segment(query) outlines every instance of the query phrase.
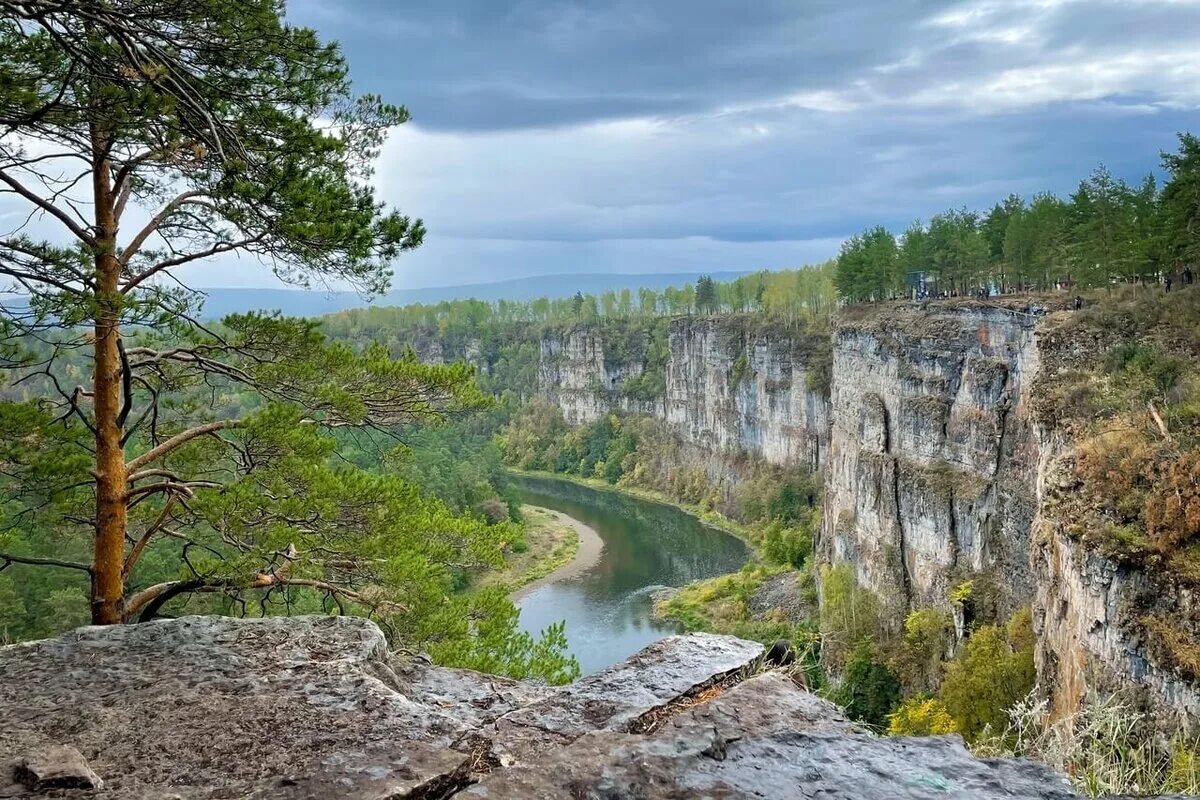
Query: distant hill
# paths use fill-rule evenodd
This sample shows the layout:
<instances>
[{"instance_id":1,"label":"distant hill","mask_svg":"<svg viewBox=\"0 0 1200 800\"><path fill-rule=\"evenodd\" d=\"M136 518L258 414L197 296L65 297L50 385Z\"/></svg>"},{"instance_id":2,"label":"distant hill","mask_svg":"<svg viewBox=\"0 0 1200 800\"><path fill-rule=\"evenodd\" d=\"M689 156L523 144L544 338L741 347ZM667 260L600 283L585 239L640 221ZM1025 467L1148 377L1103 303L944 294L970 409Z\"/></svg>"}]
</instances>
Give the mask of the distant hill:
<instances>
[{"instance_id":1,"label":"distant hill","mask_svg":"<svg viewBox=\"0 0 1200 800\"><path fill-rule=\"evenodd\" d=\"M358 293L314 290L237 288L207 288L202 290L207 296L203 317L213 319L232 313L256 310L278 310L289 316L318 316L350 308L369 306L395 306L472 298L486 301L565 297L578 292L598 295L609 290L651 288L656 290L693 283L701 274L708 274L721 282L745 274L745 270L707 273L593 274L561 274L513 279L489 283L396 290L367 302Z\"/></svg>"}]
</instances>

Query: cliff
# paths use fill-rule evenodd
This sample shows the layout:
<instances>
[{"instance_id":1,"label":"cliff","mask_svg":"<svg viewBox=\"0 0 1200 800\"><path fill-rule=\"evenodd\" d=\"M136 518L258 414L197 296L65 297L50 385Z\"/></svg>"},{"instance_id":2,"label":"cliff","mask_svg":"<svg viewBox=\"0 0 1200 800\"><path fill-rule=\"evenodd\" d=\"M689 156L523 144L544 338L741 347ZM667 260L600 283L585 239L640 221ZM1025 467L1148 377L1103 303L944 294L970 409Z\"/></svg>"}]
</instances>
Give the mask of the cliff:
<instances>
[{"instance_id":1,"label":"cliff","mask_svg":"<svg viewBox=\"0 0 1200 800\"><path fill-rule=\"evenodd\" d=\"M642 413L665 420L682 441L713 455L754 454L773 464L819 467L824 461L829 429L825 366L829 344L823 336L766 325L752 316L671 319L666 334L666 350L658 364L649 338L654 331L615 332L602 324L549 330L542 334L538 379L540 393L558 404L570 424L588 423L613 410ZM636 395L627 391L634 380L639 379ZM662 378L646 380L647 375L660 373Z\"/></svg>"},{"instance_id":2,"label":"cliff","mask_svg":"<svg viewBox=\"0 0 1200 800\"><path fill-rule=\"evenodd\" d=\"M1121 692L1149 709L1165 728L1200 724L1200 607L1195 598L1195 579L1180 582L1153 548L1135 558L1118 558L1096 545L1094 533L1115 522L1102 497L1084 500L1074 461L1090 421L1107 410L1071 410L1080 375L1091 393L1108 391L1113 380L1102 367L1111 352L1155 338L1151 327L1177 321L1154 345L1196 363L1187 307L1198 295L1171 295L1171 308L1143 292L1109 299L1094 311L1079 312L1015 299L849 307L840 313L827 339L752 316L671 319L657 362L649 333L641 343L625 328L603 324L546 330L540 338L539 392L558 403L568 421L581 424L615 409L662 418L705 466L711 481L725 485L738 480L736 456L748 452L774 463L820 468L824 487L824 523L816 544L819 564L851 563L860 581L883 600L886 621L897 630L911 610L935 606L953 614L959 639L975 621L1001 620L1030 605L1038 638L1038 681L1056 713L1073 712L1090 693ZM1083 414L1081 425L1064 422L1072 413Z\"/></svg>"},{"instance_id":3,"label":"cliff","mask_svg":"<svg viewBox=\"0 0 1200 800\"><path fill-rule=\"evenodd\" d=\"M963 613L1002 618L1029 601L1034 591L1029 561L1030 530L1037 509L1036 484L1043 449L1042 432L1032 412L1031 393L1039 368L1035 312L979 306L935 311L895 306L843 315L834 332L831 391L832 431L825 480L825 523L819 552L825 562L848 561L855 566L861 582L874 590L894 612L887 616L899 624L908 610L923 607L951 608L950 595L957 585L972 580L972 601ZM959 632L971 620L959 618Z\"/></svg>"},{"instance_id":4,"label":"cliff","mask_svg":"<svg viewBox=\"0 0 1200 800\"><path fill-rule=\"evenodd\" d=\"M0 797L225 798L561 798L621 800L696 797L749 798L1077 798L1063 778L1031 762L974 759L956 737L875 738L846 720L834 706L800 689L786 673L762 669L759 645L727 637L696 635L666 639L601 673L559 690L446 668L389 652L380 629L365 619L320 617L246 620L192 617L122 627L85 628L48 640L0 648Z\"/></svg>"}]
</instances>

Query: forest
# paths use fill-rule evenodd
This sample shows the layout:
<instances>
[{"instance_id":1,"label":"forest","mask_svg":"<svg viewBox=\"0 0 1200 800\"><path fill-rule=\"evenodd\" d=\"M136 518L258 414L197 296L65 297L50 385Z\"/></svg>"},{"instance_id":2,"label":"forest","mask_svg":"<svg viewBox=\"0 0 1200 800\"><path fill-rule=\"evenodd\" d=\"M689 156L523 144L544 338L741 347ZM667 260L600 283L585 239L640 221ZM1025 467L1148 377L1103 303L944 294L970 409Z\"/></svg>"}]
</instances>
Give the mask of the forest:
<instances>
[{"instance_id":1,"label":"forest","mask_svg":"<svg viewBox=\"0 0 1200 800\"><path fill-rule=\"evenodd\" d=\"M463 575L499 565L523 535L519 523L456 509L427 490L434 472L392 469L385 453L462 415L492 406L466 365L430 365L379 344L357 347L330 339L315 321L251 312L208 324L201 316L202 294L180 281L180 269L225 255L259 259L286 285L337 282L368 295L386 291L395 259L423 243L424 223L380 202L368 180L387 133L409 119L406 108L351 91L346 58L311 29L287 24L279 3L204 1L117 5L5 3L0 21L0 190L22 221L0 238L0 271L6 298L0 309L0 366L6 380L0 410L0 634L6 641L39 637L80 624L114 625L190 613L236 614L353 613L375 618L398 647L418 648L443 662L522 677L569 680L578 670L563 650L561 627L537 638L518 630L516 610L501 587L465 591Z\"/></svg>"}]
</instances>

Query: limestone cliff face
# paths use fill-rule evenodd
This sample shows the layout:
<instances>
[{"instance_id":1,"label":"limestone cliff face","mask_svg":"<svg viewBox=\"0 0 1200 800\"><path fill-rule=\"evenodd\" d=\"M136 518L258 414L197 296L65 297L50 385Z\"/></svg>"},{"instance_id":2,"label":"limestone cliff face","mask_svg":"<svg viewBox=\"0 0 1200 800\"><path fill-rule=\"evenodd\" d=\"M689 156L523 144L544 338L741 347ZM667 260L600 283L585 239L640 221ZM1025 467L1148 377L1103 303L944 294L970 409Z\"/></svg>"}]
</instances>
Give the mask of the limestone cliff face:
<instances>
[{"instance_id":1,"label":"limestone cliff face","mask_svg":"<svg viewBox=\"0 0 1200 800\"><path fill-rule=\"evenodd\" d=\"M665 419L690 442L715 452L742 451L753 453L774 464L800 464L818 469L823 462L829 429L828 405L823 389L811 380L811 363L792 337L764 332L747 332L716 319L678 320L670 327L670 358L667 365Z\"/></svg>"},{"instance_id":2,"label":"limestone cliff face","mask_svg":"<svg viewBox=\"0 0 1200 800\"><path fill-rule=\"evenodd\" d=\"M912 607L950 607L950 593L956 584L980 575L993 577L987 599L1001 615L1027 602L1034 590L1028 562L1031 525L1038 505L1035 490L1042 435L1031 411L1030 392L1039 364L1034 315L991 308L930 311L889 307L884 313L867 310L842 319L834 333L830 410L832 426L825 476L825 522L820 551L824 562L852 562L862 582L880 594L898 622Z\"/></svg>"},{"instance_id":3,"label":"limestone cliff face","mask_svg":"<svg viewBox=\"0 0 1200 800\"><path fill-rule=\"evenodd\" d=\"M1194 674L1187 674L1170 651L1173 638L1181 647L1200 640L1200 601L1194 590L1174 582L1169 566L1152 561L1141 563L1112 558L1084 539L1105 525L1086 496L1076 470L1076 450L1067 431L1056 431L1045 436L1037 486L1038 512L1034 522L1030 558L1034 589L1032 600L1034 629L1038 636L1037 665L1040 686L1045 689L1055 713L1068 713L1078 708L1090 692L1103 696L1115 693L1143 707L1162 731L1200 727L1200 687ZM1086 329L1071 325L1067 314L1049 316L1040 328L1039 343L1043 364L1038 402L1046 406L1061 375L1103 361L1109 350L1128 341L1119 331ZM1161 632L1151 630L1157 624L1170 630L1165 643Z\"/></svg>"},{"instance_id":4,"label":"limestone cliff face","mask_svg":"<svg viewBox=\"0 0 1200 800\"><path fill-rule=\"evenodd\" d=\"M643 362L637 358L617 364L606 358L604 330L593 325L545 332L541 338L538 371L538 393L558 403L568 424L587 424L614 410L651 414L661 417L662 402L654 400L638 400L622 394L620 390L625 381L643 373Z\"/></svg>"},{"instance_id":5,"label":"limestone cliff face","mask_svg":"<svg viewBox=\"0 0 1200 800\"><path fill-rule=\"evenodd\" d=\"M1068 528L1079 519L1072 465L1074 441L1055 425L1051 401L1057 370L1089 366L1122 341L1120 332L1090 332L1062 324L1073 312L1045 313L1036 306L961 302L852 308L842 311L829 339L822 341L753 316L672 319L656 352L637 326L603 324L549 330L538 334L537 391L560 405L569 423L587 423L614 409L663 419L686 445L688 464L701 464L714 482L729 487L739 479L736 455L752 453L773 463L821 468L824 482L824 525L816 544L819 563L851 563L860 581L884 601L887 619L898 628L908 611L933 606L954 612L960 638L974 616L1000 619L1029 604L1034 612L1040 682L1058 711L1071 711L1090 690L1130 690L1160 715L1200 723L1200 694L1195 683L1147 643L1146 618L1172 619L1200 641L1200 605L1190 592L1157 582L1152 570L1117 564L1085 546ZM972 595L965 604L951 603L951 592L969 581ZM427 356L443 356L430 341Z\"/></svg>"},{"instance_id":6,"label":"limestone cliff face","mask_svg":"<svg viewBox=\"0 0 1200 800\"><path fill-rule=\"evenodd\" d=\"M932 606L954 611L960 637L972 614L1003 619L1021 606L1031 605L1036 634L1039 685L1057 715L1077 710L1088 694L1118 693L1148 708L1164 729L1200 725L1200 686L1151 645L1146 627L1167 619L1173 629L1200 640L1200 605L1191 591L1171 585L1152 565L1119 564L1080 539L1080 519L1091 519L1074 468L1074 440L1054 423L1053 392L1057 370L1090 366L1120 340L1062 324L1070 313L1043 314L1039 309L963 305L953 308L858 309L845 313L834 331L829 453L825 463L825 519L818 550L823 563L852 563L860 580L885 602L885 619L898 627L907 611ZM972 582L971 598L962 606L950 602L950 592L967 580Z\"/></svg>"},{"instance_id":7,"label":"limestone cliff face","mask_svg":"<svg viewBox=\"0 0 1200 800\"><path fill-rule=\"evenodd\" d=\"M588 327L548 332L542 336L538 391L561 406L568 423L588 423L613 410L650 414L666 421L685 442L715 455L755 454L775 464L800 464L816 468L822 465L829 432L828 407L824 388L813 377L813 341L766 329L754 331L740 318L681 318L670 322L664 384L660 397L644 399L627 395L622 389L647 369L642 351L619 362L609 357L604 327Z\"/></svg>"},{"instance_id":8,"label":"limestone cliff face","mask_svg":"<svg viewBox=\"0 0 1200 800\"><path fill-rule=\"evenodd\" d=\"M1176 589L1157 579L1152 570L1132 569L1090 549L1065 531L1064 518L1056 513L1058 494L1076 489L1059 462L1052 467L1046 506L1036 526L1032 563L1036 584L1033 606L1035 630L1038 636L1037 663L1039 681L1057 715L1075 711L1091 692L1102 696L1115 693L1148 709L1149 719L1166 732L1182 727L1194 729L1200 722L1200 688L1148 649L1143 620L1155 614L1196 635L1200 616L1200 604L1192 591Z\"/></svg>"}]
</instances>

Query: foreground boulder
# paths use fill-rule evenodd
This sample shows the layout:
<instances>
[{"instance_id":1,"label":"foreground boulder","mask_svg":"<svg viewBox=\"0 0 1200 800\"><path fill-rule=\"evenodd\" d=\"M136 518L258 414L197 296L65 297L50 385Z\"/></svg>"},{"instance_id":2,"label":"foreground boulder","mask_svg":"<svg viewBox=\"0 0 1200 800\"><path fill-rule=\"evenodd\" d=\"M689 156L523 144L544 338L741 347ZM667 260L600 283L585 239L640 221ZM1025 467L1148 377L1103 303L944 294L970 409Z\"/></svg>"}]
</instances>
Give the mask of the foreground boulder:
<instances>
[{"instance_id":1,"label":"foreground boulder","mask_svg":"<svg viewBox=\"0 0 1200 800\"><path fill-rule=\"evenodd\" d=\"M483 798L847 798L1075 798L1062 777L1032 762L975 760L956 737L875 738L846 719L836 707L800 689L782 673L761 671L761 646L729 637L697 635L666 638L608 670L557 690L390 655L380 629L365 619L320 617L256 620L192 617L124 627L83 628L50 640L0 648L0 797L36 796L140 798ZM62 781L38 783L30 766Z\"/></svg>"}]
</instances>

